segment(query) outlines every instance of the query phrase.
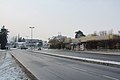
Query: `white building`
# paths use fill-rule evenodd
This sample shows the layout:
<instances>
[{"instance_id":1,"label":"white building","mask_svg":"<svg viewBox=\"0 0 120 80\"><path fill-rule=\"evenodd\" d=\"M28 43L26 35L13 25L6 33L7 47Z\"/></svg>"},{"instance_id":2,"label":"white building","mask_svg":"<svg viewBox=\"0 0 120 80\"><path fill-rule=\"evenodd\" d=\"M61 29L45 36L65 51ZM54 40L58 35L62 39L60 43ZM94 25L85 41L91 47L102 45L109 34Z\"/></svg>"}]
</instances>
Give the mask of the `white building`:
<instances>
[{"instance_id":1,"label":"white building","mask_svg":"<svg viewBox=\"0 0 120 80\"><path fill-rule=\"evenodd\" d=\"M48 48L48 45L47 41L43 41L42 47L44 48Z\"/></svg>"},{"instance_id":2,"label":"white building","mask_svg":"<svg viewBox=\"0 0 120 80\"><path fill-rule=\"evenodd\" d=\"M26 46L27 47L29 47L27 48L31 47L35 48L42 47L43 42L41 41L43 40L35 39L27 39L25 40Z\"/></svg>"}]
</instances>

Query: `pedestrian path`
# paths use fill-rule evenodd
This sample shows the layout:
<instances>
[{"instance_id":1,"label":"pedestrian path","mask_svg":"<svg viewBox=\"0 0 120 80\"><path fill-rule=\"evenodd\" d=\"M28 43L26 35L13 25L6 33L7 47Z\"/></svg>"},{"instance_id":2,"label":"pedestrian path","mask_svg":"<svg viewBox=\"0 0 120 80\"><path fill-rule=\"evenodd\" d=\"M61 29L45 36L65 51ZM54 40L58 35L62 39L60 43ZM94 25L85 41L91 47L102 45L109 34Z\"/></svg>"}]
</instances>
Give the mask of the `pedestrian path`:
<instances>
[{"instance_id":1,"label":"pedestrian path","mask_svg":"<svg viewBox=\"0 0 120 80\"><path fill-rule=\"evenodd\" d=\"M78 52L82 52L93 53L100 54L113 55L120 55L120 52L116 52L104 51L75 51Z\"/></svg>"},{"instance_id":2,"label":"pedestrian path","mask_svg":"<svg viewBox=\"0 0 120 80\"><path fill-rule=\"evenodd\" d=\"M114 55L111 53L104 53L104 54L101 52L99 52L95 51L97 52L93 51L76 51L64 50L50 49L48 50L40 50L40 52L43 51L41 52L46 52L51 53L64 55L78 57L88 58L95 59L104 60L111 61L115 61L120 62L120 55L115 55L114 53ZM36 51L38 51L37 49ZM118 54L119 54L119 53L118 52Z\"/></svg>"},{"instance_id":3,"label":"pedestrian path","mask_svg":"<svg viewBox=\"0 0 120 80\"><path fill-rule=\"evenodd\" d=\"M47 52L39 51L31 51L34 52L39 53L52 56L64 58L76 60L87 62L95 63L104 65L111 66L120 67L120 62L116 61L112 61L104 60L97 59L87 58L79 57L66 55L56 54Z\"/></svg>"}]
</instances>

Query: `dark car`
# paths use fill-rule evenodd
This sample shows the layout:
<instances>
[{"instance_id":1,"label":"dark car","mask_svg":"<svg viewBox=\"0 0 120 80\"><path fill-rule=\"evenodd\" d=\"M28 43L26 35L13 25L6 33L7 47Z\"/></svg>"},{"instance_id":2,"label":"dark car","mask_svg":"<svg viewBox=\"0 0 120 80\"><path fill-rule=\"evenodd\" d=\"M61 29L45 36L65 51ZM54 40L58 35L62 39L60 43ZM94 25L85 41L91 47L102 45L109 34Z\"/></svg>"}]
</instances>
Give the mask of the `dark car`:
<instances>
[{"instance_id":1,"label":"dark car","mask_svg":"<svg viewBox=\"0 0 120 80\"><path fill-rule=\"evenodd\" d=\"M38 50L41 50L41 48L38 48Z\"/></svg>"},{"instance_id":2,"label":"dark car","mask_svg":"<svg viewBox=\"0 0 120 80\"><path fill-rule=\"evenodd\" d=\"M21 49L29 49L26 47L21 47Z\"/></svg>"}]
</instances>

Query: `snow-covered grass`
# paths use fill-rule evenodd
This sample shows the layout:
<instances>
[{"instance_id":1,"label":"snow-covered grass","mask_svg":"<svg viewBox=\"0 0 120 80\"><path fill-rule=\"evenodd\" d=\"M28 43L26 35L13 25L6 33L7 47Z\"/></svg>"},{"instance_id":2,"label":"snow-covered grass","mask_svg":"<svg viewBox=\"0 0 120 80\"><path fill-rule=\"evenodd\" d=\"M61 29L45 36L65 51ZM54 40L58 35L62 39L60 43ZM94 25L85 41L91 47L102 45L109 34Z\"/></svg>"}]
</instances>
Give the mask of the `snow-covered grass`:
<instances>
[{"instance_id":1,"label":"snow-covered grass","mask_svg":"<svg viewBox=\"0 0 120 80\"><path fill-rule=\"evenodd\" d=\"M0 52L4 51L6 50L1 50L0 48Z\"/></svg>"},{"instance_id":2,"label":"snow-covered grass","mask_svg":"<svg viewBox=\"0 0 120 80\"><path fill-rule=\"evenodd\" d=\"M9 53L7 53L5 58L2 64L0 64L0 80L30 80L30 78L28 78L28 77L22 70L12 57Z\"/></svg>"}]
</instances>

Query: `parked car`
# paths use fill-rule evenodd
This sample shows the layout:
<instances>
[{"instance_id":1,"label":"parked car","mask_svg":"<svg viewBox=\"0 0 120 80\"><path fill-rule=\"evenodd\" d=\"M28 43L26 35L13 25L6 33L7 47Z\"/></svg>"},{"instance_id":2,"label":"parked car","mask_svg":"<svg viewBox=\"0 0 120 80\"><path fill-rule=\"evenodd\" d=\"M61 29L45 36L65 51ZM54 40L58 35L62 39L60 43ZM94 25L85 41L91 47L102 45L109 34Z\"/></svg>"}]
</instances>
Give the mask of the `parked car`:
<instances>
[{"instance_id":1,"label":"parked car","mask_svg":"<svg viewBox=\"0 0 120 80\"><path fill-rule=\"evenodd\" d=\"M38 50L41 50L41 48L38 48Z\"/></svg>"},{"instance_id":2,"label":"parked car","mask_svg":"<svg viewBox=\"0 0 120 80\"><path fill-rule=\"evenodd\" d=\"M23 46L22 45L21 49L29 49L27 47Z\"/></svg>"}]
</instances>

